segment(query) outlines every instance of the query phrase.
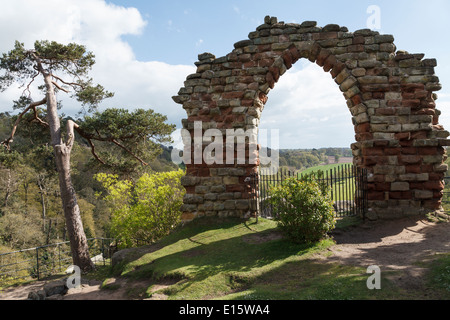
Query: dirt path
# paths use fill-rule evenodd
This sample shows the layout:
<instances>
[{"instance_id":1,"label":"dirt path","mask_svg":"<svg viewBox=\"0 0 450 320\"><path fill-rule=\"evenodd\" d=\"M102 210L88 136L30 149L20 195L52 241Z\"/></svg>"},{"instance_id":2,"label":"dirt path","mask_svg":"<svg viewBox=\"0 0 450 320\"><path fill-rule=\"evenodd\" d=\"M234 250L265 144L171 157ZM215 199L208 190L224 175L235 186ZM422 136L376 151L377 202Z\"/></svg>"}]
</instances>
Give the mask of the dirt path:
<instances>
[{"instance_id":1,"label":"dirt path","mask_svg":"<svg viewBox=\"0 0 450 320\"><path fill-rule=\"evenodd\" d=\"M331 248L332 255L325 258L328 262L337 262L341 264L366 267L376 265L380 267L381 271L402 271L400 275L390 278L396 285L405 289L421 289L425 287L425 274L427 270L420 262L425 262L430 260L437 254L450 252L450 223L434 223L423 219L411 218L406 218L401 220L370 223L352 228L345 232L341 232L333 236L337 244Z\"/></svg>"},{"instance_id":2,"label":"dirt path","mask_svg":"<svg viewBox=\"0 0 450 320\"><path fill-rule=\"evenodd\" d=\"M401 277L393 279L399 286L412 289L420 287L423 282L423 276L426 270L415 262L426 261L437 254L450 252L450 223L433 223L426 220L417 220L417 218L407 218L400 220L368 223L342 231L336 231L333 236L337 244L329 249L333 254L317 257L327 262L337 262L342 264L367 267L375 264L385 271L399 270L403 271ZM145 289L152 285L154 291L161 289L170 285L169 283L154 284L149 281L137 282L129 282L125 279L110 279L108 285L112 290L104 289L100 290L100 283L94 281L83 283L80 289L72 289L61 299L68 300L120 300L132 298L139 299ZM13 288L0 292L0 300L22 300L27 298L29 292L38 290L44 286L45 282L38 282L30 285ZM164 299L164 296L155 295L154 299Z\"/></svg>"}]
</instances>

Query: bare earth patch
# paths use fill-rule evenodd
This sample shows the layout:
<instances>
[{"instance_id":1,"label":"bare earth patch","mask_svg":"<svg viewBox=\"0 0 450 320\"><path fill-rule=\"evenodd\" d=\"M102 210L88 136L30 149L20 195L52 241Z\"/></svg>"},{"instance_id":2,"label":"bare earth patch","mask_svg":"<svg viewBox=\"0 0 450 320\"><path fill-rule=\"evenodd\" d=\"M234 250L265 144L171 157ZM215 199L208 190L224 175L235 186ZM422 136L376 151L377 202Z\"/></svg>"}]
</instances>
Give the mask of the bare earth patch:
<instances>
[{"instance_id":1,"label":"bare earth patch","mask_svg":"<svg viewBox=\"0 0 450 320\"><path fill-rule=\"evenodd\" d=\"M403 289L413 289L422 288L424 283L424 275L427 270L420 262L425 262L431 259L436 255L450 252L450 223L435 223L424 219L410 218L405 218L400 220L367 223L333 235L337 244L328 250L333 254L326 257L319 257L329 262L335 262L347 265L366 267L376 265L380 267L382 271L402 271L400 276L390 279Z\"/></svg>"},{"instance_id":2,"label":"bare earth patch","mask_svg":"<svg viewBox=\"0 0 450 320\"><path fill-rule=\"evenodd\" d=\"M331 254L316 256L319 261L365 267L376 265L380 267L382 271L401 271L400 276L396 275L391 280L401 287L407 289L417 289L423 287L425 268L419 262L425 262L431 259L437 254L450 252L450 223L434 223L424 219L412 218L407 218L399 220L374 222L368 222L358 226L350 227L344 231L334 231L333 236L337 244L329 249ZM131 281L124 278L110 279L105 288L100 289L101 283L93 281L85 283L79 289L72 289L60 299L67 300L117 300L144 299L146 290L151 286L151 291L155 292L168 287L174 283L156 283L149 281ZM46 283L42 281L32 284L0 291L0 300L23 300L27 298L29 292L38 290ZM252 243L257 243L273 240L282 236L277 233L263 233L259 235L248 236L243 240ZM155 293L151 299L166 299L166 295Z\"/></svg>"}]
</instances>

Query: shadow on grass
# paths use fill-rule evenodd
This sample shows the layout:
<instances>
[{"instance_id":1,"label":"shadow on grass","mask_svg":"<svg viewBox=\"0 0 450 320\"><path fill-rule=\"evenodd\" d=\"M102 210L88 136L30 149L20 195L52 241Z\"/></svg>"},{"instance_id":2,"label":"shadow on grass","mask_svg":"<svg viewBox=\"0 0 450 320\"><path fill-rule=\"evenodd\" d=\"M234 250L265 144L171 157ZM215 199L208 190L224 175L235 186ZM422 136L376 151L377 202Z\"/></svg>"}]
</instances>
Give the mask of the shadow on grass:
<instances>
[{"instance_id":1,"label":"shadow on grass","mask_svg":"<svg viewBox=\"0 0 450 320\"><path fill-rule=\"evenodd\" d=\"M373 263L383 265L390 263L389 257L394 257L399 254L407 255L412 259L421 257L429 250L448 252L449 246L448 225L437 225L431 224L417 231L417 219L407 219L371 225L361 224L352 225L337 233L335 239L338 244L374 244L374 247L363 249L351 257L337 260L332 256L324 260L312 260L308 254L315 252L326 252L324 249L332 245L331 241L307 245L295 244L282 238L274 225L262 227L264 222L258 225L238 220L201 219L178 230L155 245L143 248L131 259L127 259L120 270L124 276L136 279L175 279L180 280L164 292L174 299L203 299L223 297L233 299L328 299L336 300L347 299L396 299L404 297L416 297L414 293L391 284L391 272L383 272L383 291L368 291L366 284L367 279L366 268ZM401 234L405 230L415 232L420 232L424 238L415 243L404 242L380 245L384 238ZM403 265L407 266L409 262L405 260ZM370 260L376 256L378 260Z\"/></svg>"},{"instance_id":2,"label":"shadow on grass","mask_svg":"<svg viewBox=\"0 0 450 320\"><path fill-rule=\"evenodd\" d=\"M205 220L196 222L182 229L153 246L137 249L141 251L129 257L120 267L121 275L135 279L161 279L176 278L181 279L176 289L177 292L188 291L190 286L218 286L223 286L223 291L229 291L235 287L240 287L244 286L258 275L266 272L278 264L282 264L287 259L294 256L301 256L317 248L319 244L296 244L282 238L274 223L264 227L261 223L256 224L239 220L227 220L220 223L215 219L212 224ZM208 290L217 290L209 288L202 291L207 295Z\"/></svg>"}]
</instances>

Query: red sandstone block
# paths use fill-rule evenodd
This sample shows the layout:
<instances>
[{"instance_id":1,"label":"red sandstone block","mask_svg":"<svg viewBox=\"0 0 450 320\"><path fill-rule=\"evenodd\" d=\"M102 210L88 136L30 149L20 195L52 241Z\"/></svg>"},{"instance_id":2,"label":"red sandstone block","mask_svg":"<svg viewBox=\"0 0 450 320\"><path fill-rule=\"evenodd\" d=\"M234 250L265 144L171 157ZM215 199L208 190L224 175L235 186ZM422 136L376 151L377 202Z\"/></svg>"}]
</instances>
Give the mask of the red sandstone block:
<instances>
[{"instance_id":1,"label":"red sandstone block","mask_svg":"<svg viewBox=\"0 0 450 320\"><path fill-rule=\"evenodd\" d=\"M431 172L433 173L429 173L429 180L431 181L436 180L440 181L438 180L443 180L445 175L444 173L437 173Z\"/></svg>"},{"instance_id":2,"label":"red sandstone block","mask_svg":"<svg viewBox=\"0 0 450 320\"><path fill-rule=\"evenodd\" d=\"M282 55L282 57L284 61L284 63L287 69L290 69L292 66L293 62L292 55L291 57L290 51L285 51Z\"/></svg>"},{"instance_id":3,"label":"red sandstone block","mask_svg":"<svg viewBox=\"0 0 450 320\"><path fill-rule=\"evenodd\" d=\"M373 175L373 181L374 183L381 182L385 182L386 180L386 176L384 175Z\"/></svg>"},{"instance_id":4,"label":"red sandstone block","mask_svg":"<svg viewBox=\"0 0 450 320\"><path fill-rule=\"evenodd\" d=\"M242 192L247 191L244 189L246 189L244 185L227 185L226 188L226 192Z\"/></svg>"},{"instance_id":5,"label":"red sandstone block","mask_svg":"<svg viewBox=\"0 0 450 320\"><path fill-rule=\"evenodd\" d=\"M374 136L373 135L372 133L359 133L355 135L355 140L359 142L361 141L365 141L372 140Z\"/></svg>"},{"instance_id":6,"label":"red sandstone block","mask_svg":"<svg viewBox=\"0 0 450 320\"><path fill-rule=\"evenodd\" d=\"M424 183L424 188L430 190L436 190L440 191L444 189L445 186L444 185L443 181L434 180L432 181L428 181Z\"/></svg>"},{"instance_id":7,"label":"red sandstone block","mask_svg":"<svg viewBox=\"0 0 450 320\"><path fill-rule=\"evenodd\" d=\"M241 100L241 106L246 107L248 107L253 106L254 102L254 100L247 99L245 100Z\"/></svg>"},{"instance_id":8,"label":"red sandstone block","mask_svg":"<svg viewBox=\"0 0 450 320\"><path fill-rule=\"evenodd\" d=\"M396 114L396 110L393 108L377 108L379 109L375 109L375 115L380 116L392 116Z\"/></svg>"},{"instance_id":9,"label":"red sandstone block","mask_svg":"<svg viewBox=\"0 0 450 320\"><path fill-rule=\"evenodd\" d=\"M355 36L353 39L353 43L354 45L361 44L365 44L365 37L363 36Z\"/></svg>"},{"instance_id":10,"label":"red sandstone block","mask_svg":"<svg viewBox=\"0 0 450 320\"><path fill-rule=\"evenodd\" d=\"M407 83L409 84L401 84L402 93L403 92L414 92L417 90L423 90L425 89L425 85L423 84L411 83Z\"/></svg>"},{"instance_id":11,"label":"red sandstone block","mask_svg":"<svg viewBox=\"0 0 450 320\"><path fill-rule=\"evenodd\" d=\"M389 107L393 108L396 107L400 107L402 104L402 100L392 99L386 101L386 106Z\"/></svg>"},{"instance_id":12,"label":"red sandstone block","mask_svg":"<svg viewBox=\"0 0 450 320\"><path fill-rule=\"evenodd\" d=\"M428 132L426 131L419 131L415 132L412 132L411 135L411 139L427 139L428 135Z\"/></svg>"},{"instance_id":13,"label":"red sandstone block","mask_svg":"<svg viewBox=\"0 0 450 320\"><path fill-rule=\"evenodd\" d=\"M368 196L368 200L371 201L384 201L385 199L385 192L369 192Z\"/></svg>"},{"instance_id":14,"label":"red sandstone block","mask_svg":"<svg viewBox=\"0 0 450 320\"><path fill-rule=\"evenodd\" d=\"M403 133L399 133L395 134L395 139L400 140L410 140L410 135L412 135L408 132L401 132Z\"/></svg>"},{"instance_id":15,"label":"red sandstone block","mask_svg":"<svg viewBox=\"0 0 450 320\"><path fill-rule=\"evenodd\" d=\"M358 133L363 133L370 132L370 123L365 123L363 124L359 124L356 126L355 127L355 132Z\"/></svg>"},{"instance_id":16,"label":"red sandstone block","mask_svg":"<svg viewBox=\"0 0 450 320\"><path fill-rule=\"evenodd\" d=\"M262 67L269 67L273 65L274 61L273 59L263 59L259 60L259 66Z\"/></svg>"},{"instance_id":17,"label":"red sandstone block","mask_svg":"<svg viewBox=\"0 0 450 320\"><path fill-rule=\"evenodd\" d=\"M262 92L260 92L259 95L259 100L264 104L266 104L268 100L268 99L267 95Z\"/></svg>"},{"instance_id":18,"label":"red sandstone block","mask_svg":"<svg viewBox=\"0 0 450 320\"><path fill-rule=\"evenodd\" d=\"M351 99L352 102L354 106L358 105L358 104L362 103L363 99L362 99L361 95L358 94L358 95L353 96Z\"/></svg>"},{"instance_id":19,"label":"red sandstone block","mask_svg":"<svg viewBox=\"0 0 450 320\"><path fill-rule=\"evenodd\" d=\"M263 52L271 51L272 47L271 44L261 44L263 45L258 45L257 48L258 48L258 52L264 53Z\"/></svg>"},{"instance_id":20,"label":"red sandstone block","mask_svg":"<svg viewBox=\"0 0 450 320\"><path fill-rule=\"evenodd\" d=\"M250 54L242 54L238 56L238 60L241 62L246 62L251 61L252 57L252 55Z\"/></svg>"},{"instance_id":21,"label":"red sandstone block","mask_svg":"<svg viewBox=\"0 0 450 320\"><path fill-rule=\"evenodd\" d=\"M362 154L363 152L363 156L383 156L384 154L384 149L382 148L365 148L367 149L363 149Z\"/></svg>"},{"instance_id":22,"label":"red sandstone block","mask_svg":"<svg viewBox=\"0 0 450 320\"><path fill-rule=\"evenodd\" d=\"M402 98L405 99L413 99L415 98L415 94L412 92L403 92L402 94Z\"/></svg>"},{"instance_id":23,"label":"red sandstone block","mask_svg":"<svg viewBox=\"0 0 450 320\"><path fill-rule=\"evenodd\" d=\"M422 173L422 171L420 165L407 165L406 167L405 165L406 174L418 174Z\"/></svg>"},{"instance_id":24,"label":"red sandstone block","mask_svg":"<svg viewBox=\"0 0 450 320\"><path fill-rule=\"evenodd\" d=\"M436 199L441 199L443 197L444 193L443 191L437 192L439 191L435 191L433 194L433 198Z\"/></svg>"},{"instance_id":25,"label":"red sandstone block","mask_svg":"<svg viewBox=\"0 0 450 320\"><path fill-rule=\"evenodd\" d=\"M280 72L279 68L275 67L269 67L269 71L272 75L275 82L278 82L280 76Z\"/></svg>"},{"instance_id":26,"label":"red sandstone block","mask_svg":"<svg viewBox=\"0 0 450 320\"><path fill-rule=\"evenodd\" d=\"M384 151L385 155L388 156L397 156L401 154L402 149L400 148L386 148Z\"/></svg>"},{"instance_id":27,"label":"red sandstone block","mask_svg":"<svg viewBox=\"0 0 450 320\"><path fill-rule=\"evenodd\" d=\"M413 155L418 154L418 148L414 147L410 147L408 148L403 148L401 149L401 153L405 155Z\"/></svg>"},{"instance_id":28,"label":"red sandstone block","mask_svg":"<svg viewBox=\"0 0 450 320\"><path fill-rule=\"evenodd\" d=\"M425 189L424 186L423 182L410 182L410 189L417 190L423 190Z\"/></svg>"},{"instance_id":29,"label":"red sandstone block","mask_svg":"<svg viewBox=\"0 0 450 320\"><path fill-rule=\"evenodd\" d=\"M375 141L374 142L374 147L388 147L389 145L389 141L387 140L377 140Z\"/></svg>"},{"instance_id":30,"label":"red sandstone block","mask_svg":"<svg viewBox=\"0 0 450 320\"><path fill-rule=\"evenodd\" d=\"M399 142L400 146L405 147L412 147L414 144L414 140L400 140Z\"/></svg>"},{"instance_id":31,"label":"red sandstone block","mask_svg":"<svg viewBox=\"0 0 450 320\"><path fill-rule=\"evenodd\" d=\"M351 45L346 48L348 48L348 52L364 52L365 47L363 47L365 46L361 44L357 44L355 45Z\"/></svg>"},{"instance_id":32,"label":"red sandstone block","mask_svg":"<svg viewBox=\"0 0 450 320\"><path fill-rule=\"evenodd\" d=\"M396 199L400 200L405 200L412 199L413 197L413 195L411 191L400 191L398 192L390 192L389 195L389 199L391 199L396 200Z\"/></svg>"},{"instance_id":33,"label":"red sandstone block","mask_svg":"<svg viewBox=\"0 0 450 320\"><path fill-rule=\"evenodd\" d=\"M385 93L383 92L373 92L373 99L379 99L381 100L385 98Z\"/></svg>"},{"instance_id":34,"label":"red sandstone block","mask_svg":"<svg viewBox=\"0 0 450 320\"><path fill-rule=\"evenodd\" d=\"M315 62L320 51L322 49L320 45L316 43L314 43L310 51L310 54L308 59L312 62Z\"/></svg>"},{"instance_id":35,"label":"red sandstone block","mask_svg":"<svg viewBox=\"0 0 450 320\"><path fill-rule=\"evenodd\" d=\"M222 95L222 99L242 99L244 95L244 92L238 91L240 92L234 91L230 92L224 92Z\"/></svg>"},{"instance_id":36,"label":"red sandstone block","mask_svg":"<svg viewBox=\"0 0 450 320\"><path fill-rule=\"evenodd\" d=\"M331 53L330 54L329 50L323 49L321 49L317 58L316 63L321 67L323 67L325 63L325 60L329 57Z\"/></svg>"},{"instance_id":37,"label":"red sandstone block","mask_svg":"<svg viewBox=\"0 0 450 320\"><path fill-rule=\"evenodd\" d=\"M421 103L422 102L418 99L403 99L401 103L402 106L405 107L417 108L420 107Z\"/></svg>"},{"instance_id":38,"label":"red sandstone block","mask_svg":"<svg viewBox=\"0 0 450 320\"><path fill-rule=\"evenodd\" d=\"M365 166L372 166L377 164L378 162L378 157L374 156L367 156L366 158L365 156L363 161Z\"/></svg>"},{"instance_id":39,"label":"red sandstone block","mask_svg":"<svg viewBox=\"0 0 450 320\"><path fill-rule=\"evenodd\" d=\"M438 147L421 147L423 148L418 148L418 153L421 155L429 155L442 154L442 151L438 149L440 148Z\"/></svg>"},{"instance_id":40,"label":"red sandstone block","mask_svg":"<svg viewBox=\"0 0 450 320\"><path fill-rule=\"evenodd\" d=\"M293 59L293 63L294 62L298 61L301 57L301 55L296 46L295 45L291 45L293 46L289 47L289 50Z\"/></svg>"},{"instance_id":41,"label":"red sandstone block","mask_svg":"<svg viewBox=\"0 0 450 320\"><path fill-rule=\"evenodd\" d=\"M390 191L391 189L391 183L375 183L375 189L373 190L378 191Z\"/></svg>"},{"instance_id":42,"label":"red sandstone block","mask_svg":"<svg viewBox=\"0 0 450 320\"><path fill-rule=\"evenodd\" d=\"M266 76L266 81L269 87L272 89L275 87L275 81L273 77L272 73L269 72Z\"/></svg>"},{"instance_id":43,"label":"red sandstone block","mask_svg":"<svg viewBox=\"0 0 450 320\"><path fill-rule=\"evenodd\" d=\"M333 39L337 39L338 37L338 33L336 32L323 32L319 33L314 33L313 36L313 40L320 40Z\"/></svg>"},{"instance_id":44,"label":"red sandstone block","mask_svg":"<svg viewBox=\"0 0 450 320\"><path fill-rule=\"evenodd\" d=\"M252 61L254 60L246 62L243 64L243 68L245 69L247 69L251 68L256 67L258 66L258 62L256 61Z\"/></svg>"},{"instance_id":45,"label":"red sandstone block","mask_svg":"<svg viewBox=\"0 0 450 320\"><path fill-rule=\"evenodd\" d=\"M417 155L403 155L401 156L400 157L400 161L405 164L418 164L422 161L422 157L421 157Z\"/></svg>"},{"instance_id":46,"label":"red sandstone block","mask_svg":"<svg viewBox=\"0 0 450 320\"><path fill-rule=\"evenodd\" d=\"M210 113L210 109L208 108L204 108L199 111L199 115L209 115Z\"/></svg>"}]
</instances>

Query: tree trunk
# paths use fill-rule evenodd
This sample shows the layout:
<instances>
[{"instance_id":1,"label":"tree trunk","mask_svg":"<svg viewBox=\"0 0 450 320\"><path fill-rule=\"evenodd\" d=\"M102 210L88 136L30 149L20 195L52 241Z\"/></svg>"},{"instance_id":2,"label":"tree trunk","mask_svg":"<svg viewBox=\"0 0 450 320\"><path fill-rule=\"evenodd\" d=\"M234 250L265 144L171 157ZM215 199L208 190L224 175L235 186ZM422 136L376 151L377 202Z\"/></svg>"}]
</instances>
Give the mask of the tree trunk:
<instances>
[{"instance_id":1,"label":"tree trunk","mask_svg":"<svg viewBox=\"0 0 450 320\"><path fill-rule=\"evenodd\" d=\"M72 252L73 264L77 266L84 272L90 271L95 267L90 258L88 245L81 218L80 210L77 203L75 191L71 180L70 171L70 156L73 143L73 137L69 137L67 143L62 142L60 122L57 112L57 104L56 97L52 83L51 76L47 74L44 76L47 90L47 114L51 137L51 143L54 149L59 180L63 209Z\"/></svg>"},{"instance_id":2,"label":"tree trunk","mask_svg":"<svg viewBox=\"0 0 450 320\"><path fill-rule=\"evenodd\" d=\"M45 192L42 181L41 182L41 177L42 176L38 175L37 180L37 184L39 188L40 192L41 202L42 210L43 228L44 232L45 232L46 214L46 209L44 192Z\"/></svg>"}]
</instances>

